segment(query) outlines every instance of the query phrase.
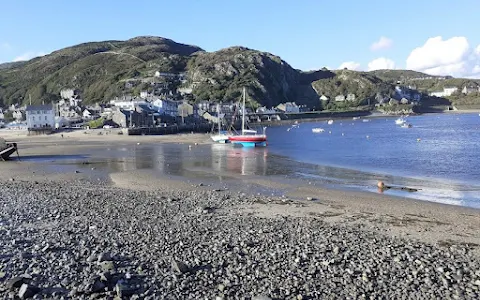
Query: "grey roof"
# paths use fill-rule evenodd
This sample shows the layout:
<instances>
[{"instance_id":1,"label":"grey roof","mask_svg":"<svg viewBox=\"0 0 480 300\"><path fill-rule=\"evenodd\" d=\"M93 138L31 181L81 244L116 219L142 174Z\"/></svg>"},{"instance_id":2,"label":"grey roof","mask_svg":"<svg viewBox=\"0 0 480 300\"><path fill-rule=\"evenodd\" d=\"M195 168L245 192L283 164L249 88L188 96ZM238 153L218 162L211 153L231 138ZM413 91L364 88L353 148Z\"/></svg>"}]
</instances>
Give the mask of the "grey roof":
<instances>
[{"instance_id":1,"label":"grey roof","mask_svg":"<svg viewBox=\"0 0 480 300\"><path fill-rule=\"evenodd\" d=\"M49 110L53 110L53 108L51 104L46 104L44 105L29 105L26 107L26 111L37 111L44 110L48 111Z\"/></svg>"}]
</instances>

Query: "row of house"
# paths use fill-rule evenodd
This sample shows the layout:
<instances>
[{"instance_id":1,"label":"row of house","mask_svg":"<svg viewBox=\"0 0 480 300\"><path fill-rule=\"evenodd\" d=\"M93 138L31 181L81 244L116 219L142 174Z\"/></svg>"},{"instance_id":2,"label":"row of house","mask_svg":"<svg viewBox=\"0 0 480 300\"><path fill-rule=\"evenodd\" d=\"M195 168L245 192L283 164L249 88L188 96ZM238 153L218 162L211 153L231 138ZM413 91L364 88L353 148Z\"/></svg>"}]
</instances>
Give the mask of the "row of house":
<instances>
[{"instance_id":1,"label":"row of house","mask_svg":"<svg viewBox=\"0 0 480 300\"><path fill-rule=\"evenodd\" d=\"M432 92L429 94L430 96L441 97L447 97L459 91L459 87L444 87L442 91ZM477 92L478 93L480 93L480 85L465 85L460 91L462 94L467 95Z\"/></svg>"},{"instance_id":2,"label":"row of house","mask_svg":"<svg viewBox=\"0 0 480 300\"><path fill-rule=\"evenodd\" d=\"M338 95L334 98L335 100L335 102L353 101L355 101L357 95L350 93L346 95L348 96L342 95Z\"/></svg>"}]
</instances>

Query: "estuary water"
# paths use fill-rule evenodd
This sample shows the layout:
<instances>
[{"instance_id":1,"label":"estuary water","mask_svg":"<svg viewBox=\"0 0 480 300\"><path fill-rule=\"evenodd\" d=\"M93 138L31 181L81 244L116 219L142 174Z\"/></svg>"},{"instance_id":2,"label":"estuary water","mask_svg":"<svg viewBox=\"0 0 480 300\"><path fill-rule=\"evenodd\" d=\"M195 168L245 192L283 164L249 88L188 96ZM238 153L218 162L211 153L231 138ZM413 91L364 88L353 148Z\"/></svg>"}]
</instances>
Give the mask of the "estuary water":
<instances>
[{"instance_id":1,"label":"estuary water","mask_svg":"<svg viewBox=\"0 0 480 300\"><path fill-rule=\"evenodd\" d=\"M325 121L284 126L272 127L268 129L269 153L285 156L295 161L317 166L297 171L296 176L321 180L336 178L338 183L346 186L368 190L375 190L376 181L381 180L390 185L406 186L421 189L419 192L409 193L408 197L452 204L480 207L480 117L478 113L472 114L432 114L417 116L410 116L405 120L413 126L409 129L395 124L395 118L348 119L336 120L330 125ZM389 189L388 193L405 196L405 192ZM321 128L325 130L320 133L313 133L312 128Z\"/></svg>"}]
</instances>

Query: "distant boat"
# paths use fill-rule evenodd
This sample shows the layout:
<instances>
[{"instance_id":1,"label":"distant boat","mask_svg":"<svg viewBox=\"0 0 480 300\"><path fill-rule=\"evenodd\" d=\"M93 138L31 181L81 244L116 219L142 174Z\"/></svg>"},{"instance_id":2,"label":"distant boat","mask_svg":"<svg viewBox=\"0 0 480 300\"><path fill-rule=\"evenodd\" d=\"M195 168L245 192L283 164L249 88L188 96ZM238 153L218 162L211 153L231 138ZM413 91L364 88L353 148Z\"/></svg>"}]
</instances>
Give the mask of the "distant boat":
<instances>
[{"instance_id":1,"label":"distant boat","mask_svg":"<svg viewBox=\"0 0 480 300\"><path fill-rule=\"evenodd\" d=\"M405 122L400 126L403 128L412 128L413 126L409 123Z\"/></svg>"},{"instance_id":2,"label":"distant boat","mask_svg":"<svg viewBox=\"0 0 480 300\"><path fill-rule=\"evenodd\" d=\"M233 144L239 144L246 147L265 146L267 141L267 137L265 133L266 127L263 128L263 134L259 134L256 130L245 129L245 106L246 92L244 87L243 92L243 102L242 123L242 127L241 134L235 135L229 137L229 141Z\"/></svg>"},{"instance_id":3,"label":"distant boat","mask_svg":"<svg viewBox=\"0 0 480 300\"><path fill-rule=\"evenodd\" d=\"M291 127L287 128L287 131L289 131L295 128L298 128L300 126L297 124L292 125Z\"/></svg>"},{"instance_id":4,"label":"distant boat","mask_svg":"<svg viewBox=\"0 0 480 300\"><path fill-rule=\"evenodd\" d=\"M328 120L327 124L329 125L333 124L334 121L331 119L332 120Z\"/></svg>"},{"instance_id":5,"label":"distant boat","mask_svg":"<svg viewBox=\"0 0 480 300\"><path fill-rule=\"evenodd\" d=\"M219 131L217 134L213 135L211 135L211 138L214 142L219 143L228 143L229 141L230 134L226 131Z\"/></svg>"},{"instance_id":6,"label":"distant boat","mask_svg":"<svg viewBox=\"0 0 480 300\"><path fill-rule=\"evenodd\" d=\"M371 120L365 119L363 119L362 122L369 122Z\"/></svg>"},{"instance_id":7,"label":"distant boat","mask_svg":"<svg viewBox=\"0 0 480 300\"><path fill-rule=\"evenodd\" d=\"M404 124L406 121L404 118L399 118L395 120L395 124L400 125Z\"/></svg>"},{"instance_id":8,"label":"distant boat","mask_svg":"<svg viewBox=\"0 0 480 300\"><path fill-rule=\"evenodd\" d=\"M326 131L322 128L313 128L312 131L314 133L320 133Z\"/></svg>"},{"instance_id":9,"label":"distant boat","mask_svg":"<svg viewBox=\"0 0 480 300\"><path fill-rule=\"evenodd\" d=\"M360 117L353 117L353 120L357 120L361 118Z\"/></svg>"}]
</instances>

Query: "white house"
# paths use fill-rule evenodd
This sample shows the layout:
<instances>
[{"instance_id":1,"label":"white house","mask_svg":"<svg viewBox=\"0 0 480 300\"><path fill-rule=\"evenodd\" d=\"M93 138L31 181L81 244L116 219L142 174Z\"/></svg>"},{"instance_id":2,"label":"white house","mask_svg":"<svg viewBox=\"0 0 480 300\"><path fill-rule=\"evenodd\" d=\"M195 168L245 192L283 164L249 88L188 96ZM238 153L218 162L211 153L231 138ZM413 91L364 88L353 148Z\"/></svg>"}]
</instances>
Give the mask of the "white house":
<instances>
[{"instance_id":1,"label":"white house","mask_svg":"<svg viewBox=\"0 0 480 300\"><path fill-rule=\"evenodd\" d=\"M84 111L82 113L83 118L86 119L92 119L95 114L92 110L88 109L84 109Z\"/></svg>"},{"instance_id":2,"label":"white house","mask_svg":"<svg viewBox=\"0 0 480 300\"><path fill-rule=\"evenodd\" d=\"M175 117L178 116L178 105L179 103L175 101L166 99L157 99L151 104L153 105L153 109L155 109L158 113Z\"/></svg>"},{"instance_id":3,"label":"white house","mask_svg":"<svg viewBox=\"0 0 480 300\"><path fill-rule=\"evenodd\" d=\"M146 99L154 95L152 95L152 94L147 91L141 91L140 94L140 98Z\"/></svg>"},{"instance_id":4,"label":"white house","mask_svg":"<svg viewBox=\"0 0 480 300\"><path fill-rule=\"evenodd\" d=\"M148 103L145 99L137 98L129 98L131 99L126 98L122 100L114 99L116 100L111 100L110 103L112 105L120 108L124 110L127 110L132 111L135 109L135 105L144 104L148 104Z\"/></svg>"},{"instance_id":5,"label":"white house","mask_svg":"<svg viewBox=\"0 0 480 300\"><path fill-rule=\"evenodd\" d=\"M27 126L28 130L37 128L39 129L43 128L47 128L54 129L55 127L55 112L52 104L48 104L46 105L35 105L27 106L26 111L26 116Z\"/></svg>"},{"instance_id":6,"label":"white house","mask_svg":"<svg viewBox=\"0 0 480 300\"><path fill-rule=\"evenodd\" d=\"M446 87L442 90L444 91L437 92L434 92L430 93L430 96L443 97L451 96L454 92L458 91L458 88L456 87Z\"/></svg>"},{"instance_id":7,"label":"white house","mask_svg":"<svg viewBox=\"0 0 480 300\"><path fill-rule=\"evenodd\" d=\"M328 101L329 99L330 98L322 94L319 99L323 101Z\"/></svg>"},{"instance_id":8,"label":"white house","mask_svg":"<svg viewBox=\"0 0 480 300\"><path fill-rule=\"evenodd\" d=\"M469 85L465 85L462 90L462 93L466 95L476 92L480 92L480 86Z\"/></svg>"},{"instance_id":9,"label":"white house","mask_svg":"<svg viewBox=\"0 0 480 300\"><path fill-rule=\"evenodd\" d=\"M349 101L355 101L356 97L356 95L351 93L347 95L346 100Z\"/></svg>"},{"instance_id":10,"label":"white house","mask_svg":"<svg viewBox=\"0 0 480 300\"><path fill-rule=\"evenodd\" d=\"M78 90L72 89L63 89L60 91L60 95L62 99L64 99L68 100L76 97L77 95L78 97Z\"/></svg>"},{"instance_id":11,"label":"white house","mask_svg":"<svg viewBox=\"0 0 480 300\"><path fill-rule=\"evenodd\" d=\"M261 107L260 107L256 109L256 113L269 114L274 114L278 112L273 108L268 108L265 106Z\"/></svg>"}]
</instances>

